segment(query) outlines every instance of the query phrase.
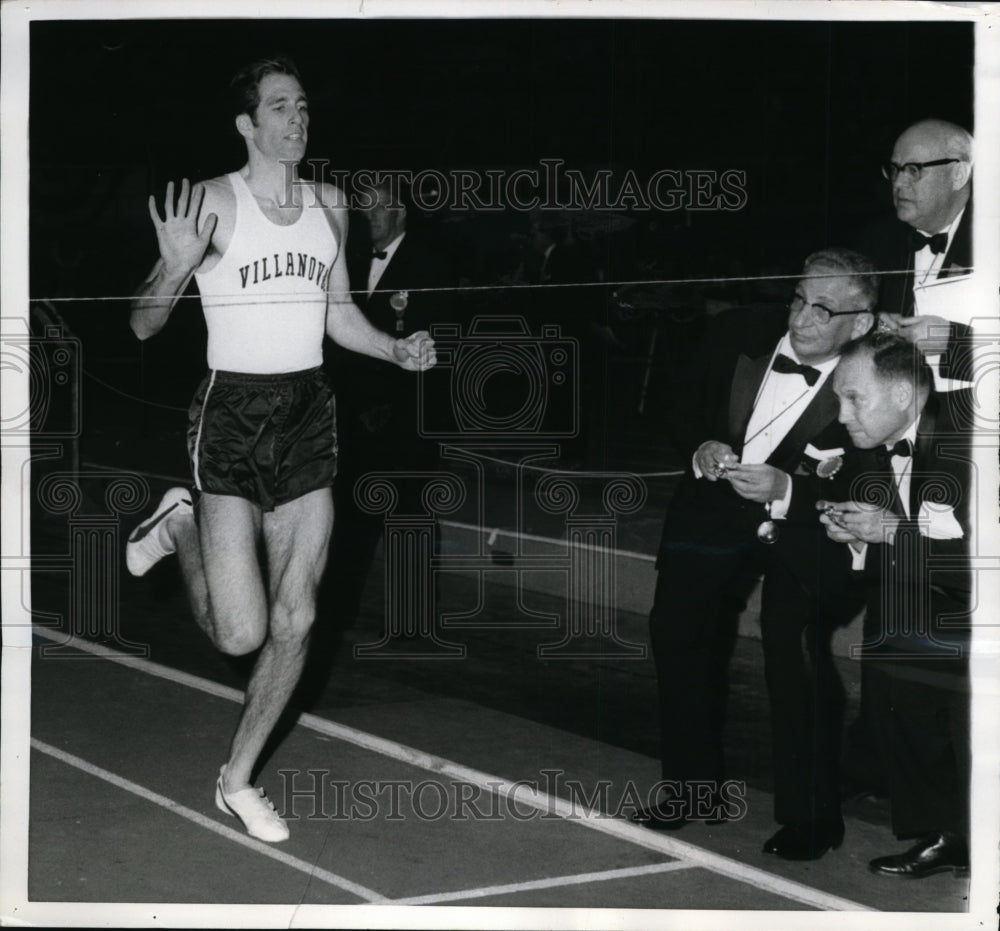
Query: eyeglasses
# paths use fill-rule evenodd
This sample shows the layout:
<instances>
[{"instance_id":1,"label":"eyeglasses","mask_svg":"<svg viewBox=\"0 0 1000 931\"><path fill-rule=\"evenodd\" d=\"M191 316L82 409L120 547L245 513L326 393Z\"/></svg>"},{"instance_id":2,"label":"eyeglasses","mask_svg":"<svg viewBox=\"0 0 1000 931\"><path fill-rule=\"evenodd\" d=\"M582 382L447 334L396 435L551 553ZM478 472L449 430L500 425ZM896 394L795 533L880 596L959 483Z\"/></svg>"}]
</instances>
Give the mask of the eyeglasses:
<instances>
[{"instance_id":1,"label":"eyeglasses","mask_svg":"<svg viewBox=\"0 0 1000 931\"><path fill-rule=\"evenodd\" d=\"M803 297L796 294L792 299L788 307L792 313L798 313L802 311L807 307L811 307L818 322L822 324L828 324L832 318L845 315L853 315L870 312L869 308L845 311L833 311L821 304L813 303L807 303Z\"/></svg>"},{"instance_id":2,"label":"eyeglasses","mask_svg":"<svg viewBox=\"0 0 1000 931\"><path fill-rule=\"evenodd\" d=\"M881 169L884 177L891 182L895 182L898 176L902 174L905 180L912 183L918 181L922 176L924 169L962 161L957 158L946 158L923 162L909 162L902 165L892 162L882 165Z\"/></svg>"}]
</instances>

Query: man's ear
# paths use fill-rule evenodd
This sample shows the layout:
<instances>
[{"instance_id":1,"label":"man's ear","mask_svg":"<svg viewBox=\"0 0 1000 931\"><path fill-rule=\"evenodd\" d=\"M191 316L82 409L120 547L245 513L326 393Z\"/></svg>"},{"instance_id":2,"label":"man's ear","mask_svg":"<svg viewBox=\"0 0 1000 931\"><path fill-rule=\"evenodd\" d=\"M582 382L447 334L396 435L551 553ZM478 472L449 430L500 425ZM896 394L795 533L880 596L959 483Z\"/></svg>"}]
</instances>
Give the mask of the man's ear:
<instances>
[{"instance_id":1,"label":"man's ear","mask_svg":"<svg viewBox=\"0 0 1000 931\"><path fill-rule=\"evenodd\" d=\"M892 393L892 397L894 402L899 410L904 410L910 407L914 398L914 385L907 380L899 379L894 382Z\"/></svg>"},{"instance_id":2,"label":"man's ear","mask_svg":"<svg viewBox=\"0 0 1000 931\"><path fill-rule=\"evenodd\" d=\"M875 320L874 312L869 311L855 315L854 322L851 334L851 339L857 339L865 335L871 330Z\"/></svg>"},{"instance_id":3,"label":"man's ear","mask_svg":"<svg viewBox=\"0 0 1000 931\"><path fill-rule=\"evenodd\" d=\"M953 179L953 190L959 190L965 186L970 180L972 172L972 164L967 161L961 161L954 166Z\"/></svg>"},{"instance_id":4,"label":"man's ear","mask_svg":"<svg viewBox=\"0 0 1000 931\"><path fill-rule=\"evenodd\" d=\"M235 125L238 132L245 138L250 138L253 133L253 122L247 113L240 113L235 119Z\"/></svg>"}]
</instances>

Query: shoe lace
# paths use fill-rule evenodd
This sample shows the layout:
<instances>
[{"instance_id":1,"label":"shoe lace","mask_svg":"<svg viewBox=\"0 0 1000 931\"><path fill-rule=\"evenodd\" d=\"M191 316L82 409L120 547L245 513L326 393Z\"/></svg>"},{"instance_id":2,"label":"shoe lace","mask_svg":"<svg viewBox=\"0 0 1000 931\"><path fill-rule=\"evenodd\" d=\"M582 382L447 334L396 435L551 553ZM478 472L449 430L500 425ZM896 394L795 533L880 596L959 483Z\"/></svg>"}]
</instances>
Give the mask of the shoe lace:
<instances>
[{"instance_id":1,"label":"shoe lace","mask_svg":"<svg viewBox=\"0 0 1000 931\"><path fill-rule=\"evenodd\" d=\"M260 786L259 791L259 795L262 801L267 807L272 812L276 814L276 810L274 805L271 801L267 796L264 788Z\"/></svg>"}]
</instances>

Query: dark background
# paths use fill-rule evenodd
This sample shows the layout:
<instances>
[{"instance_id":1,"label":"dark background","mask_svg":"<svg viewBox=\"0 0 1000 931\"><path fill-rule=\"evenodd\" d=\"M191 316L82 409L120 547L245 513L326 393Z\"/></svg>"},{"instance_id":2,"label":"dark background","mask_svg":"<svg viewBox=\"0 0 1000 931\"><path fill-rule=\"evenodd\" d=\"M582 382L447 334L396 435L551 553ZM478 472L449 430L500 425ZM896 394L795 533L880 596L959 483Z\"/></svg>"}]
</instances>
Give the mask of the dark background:
<instances>
[{"instance_id":1,"label":"dark background","mask_svg":"<svg viewBox=\"0 0 1000 931\"><path fill-rule=\"evenodd\" d=\"M629 280L795 274L811 250L850 241L852 231L891 209L889 187L878 170L903 126L929 115L972 127L973 31L971 25L932 23L768 23L649 21L203 21L33 22L30 49L30 275L33 301L49 299L80 343L82 429L78 460L91 500L102 501L103 466L144 472L156 487L186 482L185 411L205 367L205 330L197 299L184 300L157 338L140 344L128 330L128 298L156 259L156 243L145 205L150 192L161 202L168 179L211 177L241 167L247 155L223 100L235 68L256 56L284 51L296 58L311 105L309 153L339 169L516 169L556 157L588 176L598 169L633 170L641 179L660 169L740 170L747 174L747 204L739 211L590 214L579 233L608 284L597 292L621 343L601 381L584 386L588 404L603 397L613 417L587 466L653 472L647 507L619 523L617 543L625 550L652 552L679 460L663 431L663 406L688 387L677 373L707 316L721 304L781 297L781 290L741 283L708 287L634 289L630 315L614 297ZM469 663L357 663L343 650L331 678L325 651L314 648L305 707L332 716L343 706L448 695L657 756L653 663L539 660L536 641L551 634L517 627L521 608L496 584L480 629L470 632ZM529 316L544 303L503 284L517 260L528 217L508 210L500 215L436 214L428 220L470 290L461 308L466 315L499 309ZM154 644L158 660L206 676L227 675L195 629L173 623L186 610L175 566L152 579L122 580L122 632L136 642ZM759 649L741 640L732 664L729 728L733 771L770 790L770 745ZM34 553L65 553L65 516L34 506L32 536ZM487 470L491 527L515 515L512 469ZM378 639L385 615L380 573L372 571L357 643ZM62 581L33 586L35 607L66 616ZM482 592L456 577L440 603L476 603ZM565 612L567 599L531 593L528 604L536 611ZM857 695L857 663L843 663L842 676ZM38 457L31 478L66 465ZM559 537L560 527L526 524L526 532ZM634 615L629 640L641 640L646 620ZM331 636L328 613L315 635Z\"/></svg>"},{"instance_id":2,"label":"dark background","mask_svg":"<svg viewBox=\"0 0 1000 931\"><path fill-rule=\"evenodd\" d=\"M851 231L891 207L879 168L902 126L930 114L972 127L973 30L970 25L943 23L835 23L566 20L411 20L407 21L205 20L197 21L38 22L31 26L30 116L31 186L30 266L32 299L65 298L57 306L83 344L88 402L130 419L145 430L183 410L204 367L204 328L196 300L187 300L158 338L140 346L126 326L127 297L152 265L157 249L145 202L171 179L211 177L240 167L246 152L225 106L225 90L236 67L259 55L283 51L297 60L311 103L309 158L326 158L337 170L537 167L541 158L560 158L589 177L597 168L633 169L641 179L662 168L746 171L748 202L739 212L626 212L614 222L593 216L584 234L609 288L636 278L790 274L817 247L849 241ZM527 219L509 210L500 215L436 214L430 219L465 284L499 285ZM642 371L653 330L660 335L652 356L653 389L670 390L668 372L690 322L705 310L701 293L692 314L660 314L656 305L633 320L618 320L626 370ZM519 294L478 291L465 307L472 314L502 296L507 310L518 310ZM628 429L652 430L649 403ZM721 296L736 302L756 295L730 289ZM650 443L623 443L623 458ZM184 475L182 448L175 463Z\"/></svg>"}]
</instances>

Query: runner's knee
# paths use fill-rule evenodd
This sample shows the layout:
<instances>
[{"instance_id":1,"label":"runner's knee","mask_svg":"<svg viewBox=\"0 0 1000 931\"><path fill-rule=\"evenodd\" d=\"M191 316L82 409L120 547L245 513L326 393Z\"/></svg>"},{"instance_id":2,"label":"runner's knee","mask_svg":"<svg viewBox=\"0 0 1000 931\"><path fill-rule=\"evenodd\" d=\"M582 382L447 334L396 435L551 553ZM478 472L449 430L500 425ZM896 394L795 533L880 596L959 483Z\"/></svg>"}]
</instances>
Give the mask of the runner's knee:
<instances>
[{"instance_id":1,"label":"runner's knee","mask_svg":"<svg viewBox=\"0 0 1000 931\"><path fill-rule=\"evenodd\" d=\"M267 634L268 622L266 610L260 606L245 602L233 604L224 611L216 610L213 626L216 645L222 652L234 656L244 655L252 652L262 645Z\"/></svg>"},{"instance_id":2,"label":"runner's knee","mask_svg":"<svg viewBox=\"0 0 1000 931\"><path fill-rule=\"evenodd\" d=\"M217 638L217 646L220 651L231 656L242 656L253 652L262 645L266 635L266 631L246 628L236 628L218 632Z\"/></svg>"},{"instance_id":3,"label":"runner's knee","mask_svg":"<svg viewBox=\"0 0 1000 931\"><path fill-rule=\"evenodd\" d=\"M272 606L270 628L272 637L287 642L304 641L308 636L315 618L315 597L311 590L292 596L286 593L279 594Z\"/></svg>"}]
</instances>

